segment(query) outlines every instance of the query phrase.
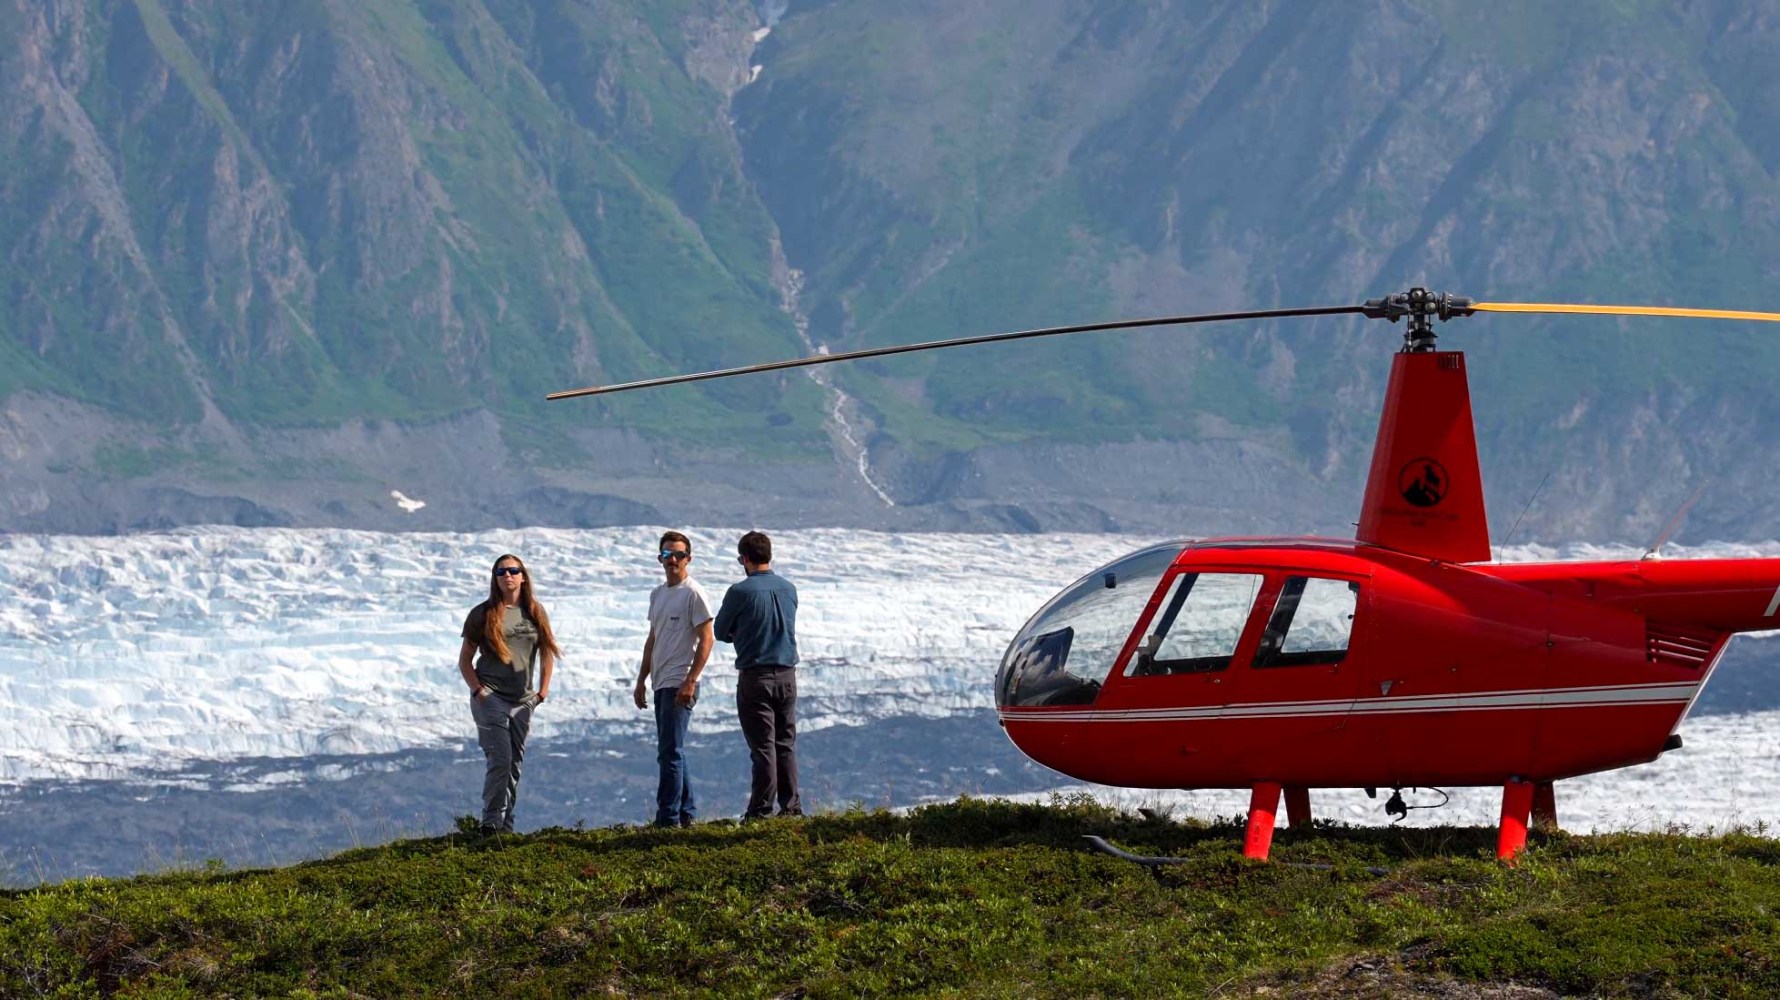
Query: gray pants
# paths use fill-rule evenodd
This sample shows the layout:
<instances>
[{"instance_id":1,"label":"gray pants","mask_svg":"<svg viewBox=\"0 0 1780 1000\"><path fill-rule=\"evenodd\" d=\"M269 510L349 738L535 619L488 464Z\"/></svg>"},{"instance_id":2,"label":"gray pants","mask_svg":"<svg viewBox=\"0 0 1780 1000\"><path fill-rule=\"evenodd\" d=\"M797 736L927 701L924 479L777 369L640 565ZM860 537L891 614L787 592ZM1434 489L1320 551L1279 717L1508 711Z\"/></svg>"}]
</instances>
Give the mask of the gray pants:
<instances>
[{"instance_id":1,"label":"gray pants","mask_svg":"<svg viewBox=\"0 0 1780 1000\"><path fill-rule=\"evenodd\" d=\"M513 811L533 706L509 700L493 692L485 697L471 696L472 715L478 728L478 741L485 755L487 764L482 796L484 805L480 824L486 829L513 832Z\"/></svg>"},{"instance_id":2,"label":"gray pants","mask_svg":"<svg viewBox=\"0 0 1780 1000\"><path fill-rule=\"evenodd\" d=\"M752 768L751 791L745 817L771 816L776 799L780 815L802 815L795 750L796 730L796 690L795 668L787 666L754 666L739 671L737 687L737 706L742 730L749 749Z\"/></svg>"}]
</instances>

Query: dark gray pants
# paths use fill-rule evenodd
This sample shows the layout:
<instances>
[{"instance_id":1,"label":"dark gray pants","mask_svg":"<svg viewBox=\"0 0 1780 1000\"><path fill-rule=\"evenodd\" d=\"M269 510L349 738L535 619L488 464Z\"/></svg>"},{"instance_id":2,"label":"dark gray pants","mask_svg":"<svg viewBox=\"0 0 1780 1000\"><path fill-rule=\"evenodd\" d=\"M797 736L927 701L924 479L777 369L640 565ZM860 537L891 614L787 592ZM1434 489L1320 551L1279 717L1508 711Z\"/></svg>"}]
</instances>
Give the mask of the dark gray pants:
<instances>
[{"instance_id":1,"label":"dark gray pants","mask_svg":"<svg viewBox=\"0 0 1780 1000\"><path fill-rule=\"evenodd\" d=\"M796 692L795 668L786 666L756 666L739 671L737 688L737 705L741 726L750 752L752 767L751 795L745 815L749 817L771 816L775 798L781 815L802 815L795 754Z\"/></svg>"},{"instance_id":2,"label":"dark gray pants","mask_svg":"<svg viewBox=\"0 0 1780 1000\"><path fill-rule=\"evenodd\" d=\"M487 764L483 789L483 808L481 824L485 829L513 832L513 813L525 745L533 710L532 706L509 700L498 694L491 693L485 697L472 696L472 714L478 728L478 741L485 755Z\"/></svg>"}]
</instances>

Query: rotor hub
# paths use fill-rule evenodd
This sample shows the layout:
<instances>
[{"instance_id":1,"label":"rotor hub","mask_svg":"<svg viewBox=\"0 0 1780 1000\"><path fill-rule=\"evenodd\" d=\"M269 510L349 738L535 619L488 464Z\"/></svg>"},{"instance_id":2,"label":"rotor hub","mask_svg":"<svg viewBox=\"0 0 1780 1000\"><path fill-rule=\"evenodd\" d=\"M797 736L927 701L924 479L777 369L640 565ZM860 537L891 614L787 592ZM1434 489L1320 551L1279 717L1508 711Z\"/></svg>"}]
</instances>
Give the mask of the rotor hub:
<instances>
[{"instance_id":1,"label":"rotor hub","mask_svg":"<svg viewBox=\"0 0 1780 1000\"><path fill-rule=\"evenodd\" d=\"M1406 319L1403 352L1412 353L1430 352L1436 350L1433 323L1435 319L1445 321L1454 317L1471 315L1474 311L1471 298L1444 292L1436 293L1416 286L1408 291L1366 301L1362 307L1362 314L1368 317L1385 319L1393 323Z\"/></svg>"}]
</instances>

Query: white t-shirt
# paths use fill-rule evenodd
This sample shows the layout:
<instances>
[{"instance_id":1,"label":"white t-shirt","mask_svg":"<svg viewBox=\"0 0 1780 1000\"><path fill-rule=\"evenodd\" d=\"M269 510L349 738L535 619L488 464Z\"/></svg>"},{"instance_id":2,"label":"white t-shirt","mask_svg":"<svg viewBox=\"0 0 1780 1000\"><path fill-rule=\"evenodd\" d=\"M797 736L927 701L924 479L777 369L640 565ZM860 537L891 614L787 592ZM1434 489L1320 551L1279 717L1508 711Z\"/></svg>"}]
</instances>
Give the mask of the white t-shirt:
<instances>
[{"instance_id":1,"label":"white t-shirt","mask_svg":"<svg viewBox=\"0 0 1780 1000\"><path fill-rule=\"evenodd\" d=\"M678 585L659 584L651 591L648 618L654 641L651 666L652 688L679 687L688 676L696 647L698 627L713 618L705 591L690 575Z\"/></svg>"}]
</instances>

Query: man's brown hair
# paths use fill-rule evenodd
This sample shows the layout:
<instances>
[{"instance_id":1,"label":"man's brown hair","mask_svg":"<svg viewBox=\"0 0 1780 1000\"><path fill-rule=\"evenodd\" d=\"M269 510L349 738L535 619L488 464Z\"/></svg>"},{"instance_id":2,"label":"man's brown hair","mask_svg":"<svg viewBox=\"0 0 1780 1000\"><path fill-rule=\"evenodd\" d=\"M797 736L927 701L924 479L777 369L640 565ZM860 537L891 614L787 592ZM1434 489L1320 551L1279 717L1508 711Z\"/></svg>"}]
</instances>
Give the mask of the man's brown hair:
<instances>
[{"instance_id":1,"label":"man's brown hair","mask_svg":"<svg viewBox=\"0 0 1780 1000\"><path fill-rule=\"evenodd\" d=\"M665 551L670 543L675 542L684 543L689 559L694 549L691 541L685 534L670 530L663 533L658 544L658 550Z\"/></svg>"},{"instance_id":2,"label":"man's brown hair","mask_svg":"<svg viewBox=\"0 0 1780 1000\"><path fill-rule=\"evenodd\" d=\"M770 538L763 532L751 531L741 536L738 545L738 553L742 558L755 565L771 564L772 559L772 546Z\"/></svg>"}]
</instances>

